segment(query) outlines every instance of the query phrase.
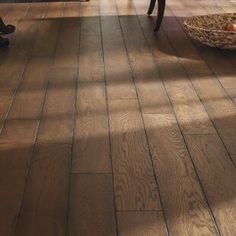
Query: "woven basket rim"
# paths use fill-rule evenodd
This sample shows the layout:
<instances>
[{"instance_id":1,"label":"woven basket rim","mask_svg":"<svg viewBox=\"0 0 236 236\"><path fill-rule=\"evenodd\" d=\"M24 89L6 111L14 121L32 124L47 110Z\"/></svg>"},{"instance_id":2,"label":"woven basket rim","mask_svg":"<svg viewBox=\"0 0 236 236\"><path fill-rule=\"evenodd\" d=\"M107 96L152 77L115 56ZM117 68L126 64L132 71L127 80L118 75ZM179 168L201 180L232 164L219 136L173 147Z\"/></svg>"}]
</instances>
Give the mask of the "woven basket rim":
<instances>
[{"instance_id":1,"label":"woven basket rim","mask_svg":"<svg viewBox=\"0 0 236 236\"><path fill-rule=\"evenodd\" d=\"M192 20L196 18L199 18L209 16L207 17L216 16L222 16L222 15L226 16L235 15L236 18L236 13L224 13L222 14L210 14L206 15L194 16L188 19L187 19L182 23L185 25L189 28L199 30L208 32L223 33L231 35L236 34L236 31L230 31L214 29L209 29L201 27L192 26L191 23Z\"/></svg>"}]
</instances>

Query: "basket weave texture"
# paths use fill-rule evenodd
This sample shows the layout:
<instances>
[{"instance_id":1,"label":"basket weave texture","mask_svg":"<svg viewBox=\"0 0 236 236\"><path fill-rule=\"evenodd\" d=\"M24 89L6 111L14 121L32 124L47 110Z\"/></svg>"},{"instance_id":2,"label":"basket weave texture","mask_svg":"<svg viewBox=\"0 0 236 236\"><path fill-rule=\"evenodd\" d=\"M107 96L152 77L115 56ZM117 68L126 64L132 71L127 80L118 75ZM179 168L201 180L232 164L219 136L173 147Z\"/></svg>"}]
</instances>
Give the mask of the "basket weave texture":
<instances>
[{"instance_id":1,"label":"basket weave texture","mask_svg":"<svg viewBox=\"0 0 236 236\"><path fill-rule=\"evenodd\" d=\"M228 31L225 30L227 24L232 23L236 23L236 13L228 13L226 14L219 14L199 16L195 16L188 19L184 21L184 26L187 32L191 37L200 42L208 46L222 48L234 50L236 49L236 32Z\"/></svg>"}]
</instances>

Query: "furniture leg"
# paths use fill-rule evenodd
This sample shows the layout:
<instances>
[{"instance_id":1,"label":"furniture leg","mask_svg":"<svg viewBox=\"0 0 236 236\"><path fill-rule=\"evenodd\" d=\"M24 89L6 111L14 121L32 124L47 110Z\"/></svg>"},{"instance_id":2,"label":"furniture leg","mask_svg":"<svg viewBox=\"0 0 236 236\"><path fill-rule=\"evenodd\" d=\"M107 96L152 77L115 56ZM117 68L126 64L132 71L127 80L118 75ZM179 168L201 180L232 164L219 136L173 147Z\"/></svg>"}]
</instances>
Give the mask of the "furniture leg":
<instances>
[{"instance_id":1,"label":"furniture leg","mask_svg":"<svg viewBox=\"0 0 236 236\"><path fill-rule=\"evenodd\" d=\"M158 31L162 22L163 17L164 15L166 0L158 0L158 11L157 18L154 30L156 32ZM151 15L154 9L156 2L156 0L151 0L150 3L149 8L147 14L150 15Z\"/></svg>"},{"instance_id":2,"label":"furniture leg","mask_svg":"<svg viewBox=\"0 0 236 236\"><path fill-rule=\"evenodd\" d=\"M158 13L156 23L154 30L156 32L158 31L161 25L163 19L165 8L165 0L158 0Z\"/></svg>"},{"instance_id":3,"label":"furniture leg","mask_svg":"<svg viewBox=\"0 0 236 236\"><path fill-rule=\"evenodd\" d=\"M149 8L147 14L150 15L151 15L154 9L156 2L156 0L151 0L150 3Z\"/></svg>"}]
</instances>

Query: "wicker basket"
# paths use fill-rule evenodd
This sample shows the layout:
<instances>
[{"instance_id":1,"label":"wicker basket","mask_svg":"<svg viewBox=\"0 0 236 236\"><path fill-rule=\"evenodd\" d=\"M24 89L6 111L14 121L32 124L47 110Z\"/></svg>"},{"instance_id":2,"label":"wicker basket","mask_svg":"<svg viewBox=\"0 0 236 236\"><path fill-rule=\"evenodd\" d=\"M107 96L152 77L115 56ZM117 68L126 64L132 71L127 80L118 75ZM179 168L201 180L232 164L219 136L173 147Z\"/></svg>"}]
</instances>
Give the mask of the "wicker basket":
<instances>
[{"instance_id":1,"label":"wicker basket","mask_svg":"<svg viewBox=\"0 0 236 236\"><path fill-rule=\"evenodd\" d=\"M225 28L228 23L231 23L236 21L236 13L231 13L227 14L219 14L200 16L196 16L186 20L185 19L184 26L189 35L196 40L208 46L228 49L236 49L236 32L229 31L225 31Z\"/></svg>"}]
</instances>

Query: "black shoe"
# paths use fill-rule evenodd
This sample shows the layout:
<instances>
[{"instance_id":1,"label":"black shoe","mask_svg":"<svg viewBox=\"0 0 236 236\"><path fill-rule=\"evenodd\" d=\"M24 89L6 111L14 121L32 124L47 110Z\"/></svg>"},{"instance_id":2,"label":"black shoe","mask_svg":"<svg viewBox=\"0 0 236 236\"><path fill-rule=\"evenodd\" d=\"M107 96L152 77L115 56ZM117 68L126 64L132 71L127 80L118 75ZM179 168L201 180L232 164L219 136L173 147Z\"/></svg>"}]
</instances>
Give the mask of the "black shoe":
<instances>
[{"instance_id":1,"label":"black shoe","mask_svg":"<svg viewBox=\"0 0 236 236\"><path fill-rule=\"evenodd\" d=\"M4 38L0 36L0 48L3 47L7 47L9 44L9 40L6 38Z\"/></svg>"},{"instance_id":2,"label":"black shoe","mask_svg":"<svg viewBox=\"0 0 236 236\"><path fill-rule=\"evenodd\" d=\"M14 32L15 30L15 26L11 25L5 25L2 19L0 17L0 32L4 34L9 34Z\"/></svg>"}]
</instances>

